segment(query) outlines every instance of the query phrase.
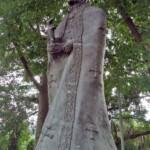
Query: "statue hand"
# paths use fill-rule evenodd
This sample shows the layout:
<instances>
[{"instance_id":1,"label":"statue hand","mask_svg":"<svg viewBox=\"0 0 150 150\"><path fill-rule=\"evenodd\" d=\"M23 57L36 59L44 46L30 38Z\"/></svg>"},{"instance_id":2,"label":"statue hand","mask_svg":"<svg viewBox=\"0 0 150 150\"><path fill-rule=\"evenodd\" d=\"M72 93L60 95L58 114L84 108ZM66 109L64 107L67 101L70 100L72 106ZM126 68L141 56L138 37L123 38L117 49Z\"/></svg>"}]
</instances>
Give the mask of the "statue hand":
<instances>
[{"instance_id":1,"label":"statue hand","mask_svg":"<svg viewBox=\"0 0 150 150\"><path fill-rule=\"evenodd\" d=\"M48 46L48 48L49 52L55 54L53 53L58 53L62 51L63 47L63 44L58 42L52 42L54 43L50 43Z\"/></svg>"},{"instance_id":2,"label":"statue hand","mask_svg":"<svg viewBox=\"0 0 150 150\"><path fill-rule=\"evenodd\" d=\"M68 53L71 52L72 48L73 50L73 40L69 40L71 39L67 40L67 41L64 45L63 50L64 48L64 52Z\"/></svg>"}]
</instances>

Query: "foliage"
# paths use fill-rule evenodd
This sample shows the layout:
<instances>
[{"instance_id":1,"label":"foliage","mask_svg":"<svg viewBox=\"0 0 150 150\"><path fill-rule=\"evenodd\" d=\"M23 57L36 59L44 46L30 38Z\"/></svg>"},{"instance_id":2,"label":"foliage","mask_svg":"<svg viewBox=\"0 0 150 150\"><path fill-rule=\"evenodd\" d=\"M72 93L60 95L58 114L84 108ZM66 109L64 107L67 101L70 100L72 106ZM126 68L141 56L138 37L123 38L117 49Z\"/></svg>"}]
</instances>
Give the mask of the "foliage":
<instances>
[{"instance_id":1,"label":"foliage","mask_svg":"<svg viewBox=\"0 0 150 150\"><path fill-rule=\"evenodd\" d=\"M33 150L34 144L34 139L33 139L31 140L30 140L27 146L27 150Z\"/></svg>"},{"instance_id":2,"label":"foliage","mask_svg":"<svg viewBox=\"0 0 150 150\"><path fill-rule=\"evenodd\" d=\"M0 97L0 110L1 108L0 117L0 143L1 147L0 149L4 150L13 148L17 150L19 147L19 150L23 149L24 150L25 149L21 147L24 145L26 145L31 135L28 128L29 127L28 118L29 114L35 111L36 107L31 103L29 98L25 94L28 93L29 89L28 90L29 86L31 88L32 86L20 84L19 81L16 81L16 76L19 77L16 73L14 74L10 74L6 76L0 77L1 84L0 88L1 92Z\"/></svg>"},{"instance_id":3,"label":"foliage","mask_svg":"<svg viewBox=\"0 0 150 150\"><path fill-rule=\"evenodd\" d=\"M28 124L24 124L21 130L21 135L19 140L18 147L19 150L23 150L27 149L28 146L32 139L32 135L30 130L29 132ZM30 146L31 148L31 143ZM32 149L33 150L33 146Z\"/></svg>"}]
</instances>

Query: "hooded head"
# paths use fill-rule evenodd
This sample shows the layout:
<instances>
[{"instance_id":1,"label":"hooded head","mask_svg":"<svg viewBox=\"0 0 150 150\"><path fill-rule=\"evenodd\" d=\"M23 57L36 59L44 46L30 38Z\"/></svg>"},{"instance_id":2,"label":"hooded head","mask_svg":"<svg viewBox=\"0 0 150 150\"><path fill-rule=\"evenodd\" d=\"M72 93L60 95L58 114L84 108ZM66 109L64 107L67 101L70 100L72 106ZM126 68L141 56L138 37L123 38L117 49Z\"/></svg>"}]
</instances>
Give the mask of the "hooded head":
<instances>
[{"instance_id":1,"label":"hooded head","mask_svg":"<svg viewBox=\"0 0 150 150\"><path fill-rule=\"evenodd\" d=\"M81 4L86 2L88 0L66 0L68 1L68 5L71 6L73 6L77 4Z\"/></svg>"}]
</instances>

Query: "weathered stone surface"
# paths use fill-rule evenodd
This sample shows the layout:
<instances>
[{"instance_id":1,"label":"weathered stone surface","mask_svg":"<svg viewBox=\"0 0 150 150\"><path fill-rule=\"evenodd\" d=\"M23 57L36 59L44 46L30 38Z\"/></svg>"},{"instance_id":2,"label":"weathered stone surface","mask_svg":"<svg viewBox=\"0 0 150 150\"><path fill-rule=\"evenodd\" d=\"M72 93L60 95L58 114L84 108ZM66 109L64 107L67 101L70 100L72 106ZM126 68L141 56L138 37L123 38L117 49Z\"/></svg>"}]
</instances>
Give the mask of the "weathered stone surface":
<instances>
[{"instance_id":1,"label":"weathered stone surface","mask_svg":"<svg viewBox=\"0 0 150 150\"><path fill-rule=\"evenodd\" d=\"M108 118L106 110L104 94L103 77L104 54L106 25L106 16L102 9L89 6L86 0L68 0L70 10L64 19L54 31L50 21L49 27L48 56L49 61L48 70L48 82L50 106L48 114L44 124L42 132L38 143L35 150L116 150L109 126Z\"/></svg>"}]
</instances>

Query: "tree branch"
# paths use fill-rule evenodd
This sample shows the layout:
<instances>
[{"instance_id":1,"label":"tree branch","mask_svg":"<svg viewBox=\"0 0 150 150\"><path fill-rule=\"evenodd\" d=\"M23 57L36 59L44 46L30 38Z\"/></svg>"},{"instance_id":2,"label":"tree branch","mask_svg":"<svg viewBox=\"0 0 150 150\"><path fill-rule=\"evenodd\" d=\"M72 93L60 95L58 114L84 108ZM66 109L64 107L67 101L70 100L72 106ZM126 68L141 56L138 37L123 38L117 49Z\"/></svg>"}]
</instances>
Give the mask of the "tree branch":
<instances>
[{"instance_id":1,"label":"tree branch","mask_svg":"<svg viewBox=\"0 0 150 150\"><path fill-rule=\"evenodd\" d=\"M140 43L141 41L141 37L140 33L139 33L137 28L133 21L129 15L129 14L125 12L123 7L122 4L119 4L117 7L117 9L120 14L124 20L125 22L128 26L131 32L137 43Z\"/></svg>"},{"instance_id":2,"label":"tree branch","mask_svg":"<svg viewBox=\"0 0 150 150\"><path fill-rule=\"evenodd\" d=\"M126 140L137 138L137 137L146 135L150 134L150 131L142 131L144 132L135 133L130 135L126 135L125 137L125 141Z\"/></svg>"},{"instance_id":3,"label":"tree branch","mask_svg":"<svg viewBox=\"0 0 150 150\"><path fill-rule=\"evenodd\" d=\"M125 22L129 28L132 34L135 39L135 40L138 44L141 43L142 39L141 40L141 36L136 25L134 24L133 20L130 16L125 10L122 4L119 3L117 6L117 9L119 13L122 17ZM146 46L144 47L145 51L149 50L149 44L146 48ZM148 74L150 74L150 68L148 68ZM147 63L150 61L146 60L145 59L145 63Z\"/></svg>"},{"instance_id":4,"label":"tree branch","mask_svg":"<svg viewBox=\"0 0 150 150\"><path fill-rule=\"evenodd\" d=\"M34 111L36 112L33 112L27 115L27 119L28 118L38 113L38 111Z\"/></svg>"},{"instance_id":5,"label":"tree branch","mask_svg":"<svg viewBox=\"0 0 150 150\"><path fill-rule=\"evenodd\" d=\"M26 72L26 73L35 86L39 91L41 90L40 85L34 77L34 76L31 71L28 65L27 61L20 50L18 44L13 42L12 42L16 49L20 57L20 59Z\"/></svg>"},{"instance_id":6,"label":"tree branch","mask_svg":"<svg viewBox=\"0 0 150 150\"><path fill-rule=\"evenodd\" d=\"M123 139L128 140L133 139L138 137L150 134L150 133L149 129L148 131L143 131L138 133L134 133L130 135L125 135L125 138ZM115 142L117 144L115 145L120 145L120 139L119 139Z\"/></svg>"},{"instance_id":7,"label":"tree branch","mask_svg":"<svg viewBox=\"0 0 150 150\"><path fill-rule=\"evenodd\" d=\"M30 79L39 91L40 91L40 85L34 77L34 76L30 70L30 69L28 65L27 61L23 55L19 57L21 58L20 59L23 65L26 72Z\"/></svg>"}]
</instances>

